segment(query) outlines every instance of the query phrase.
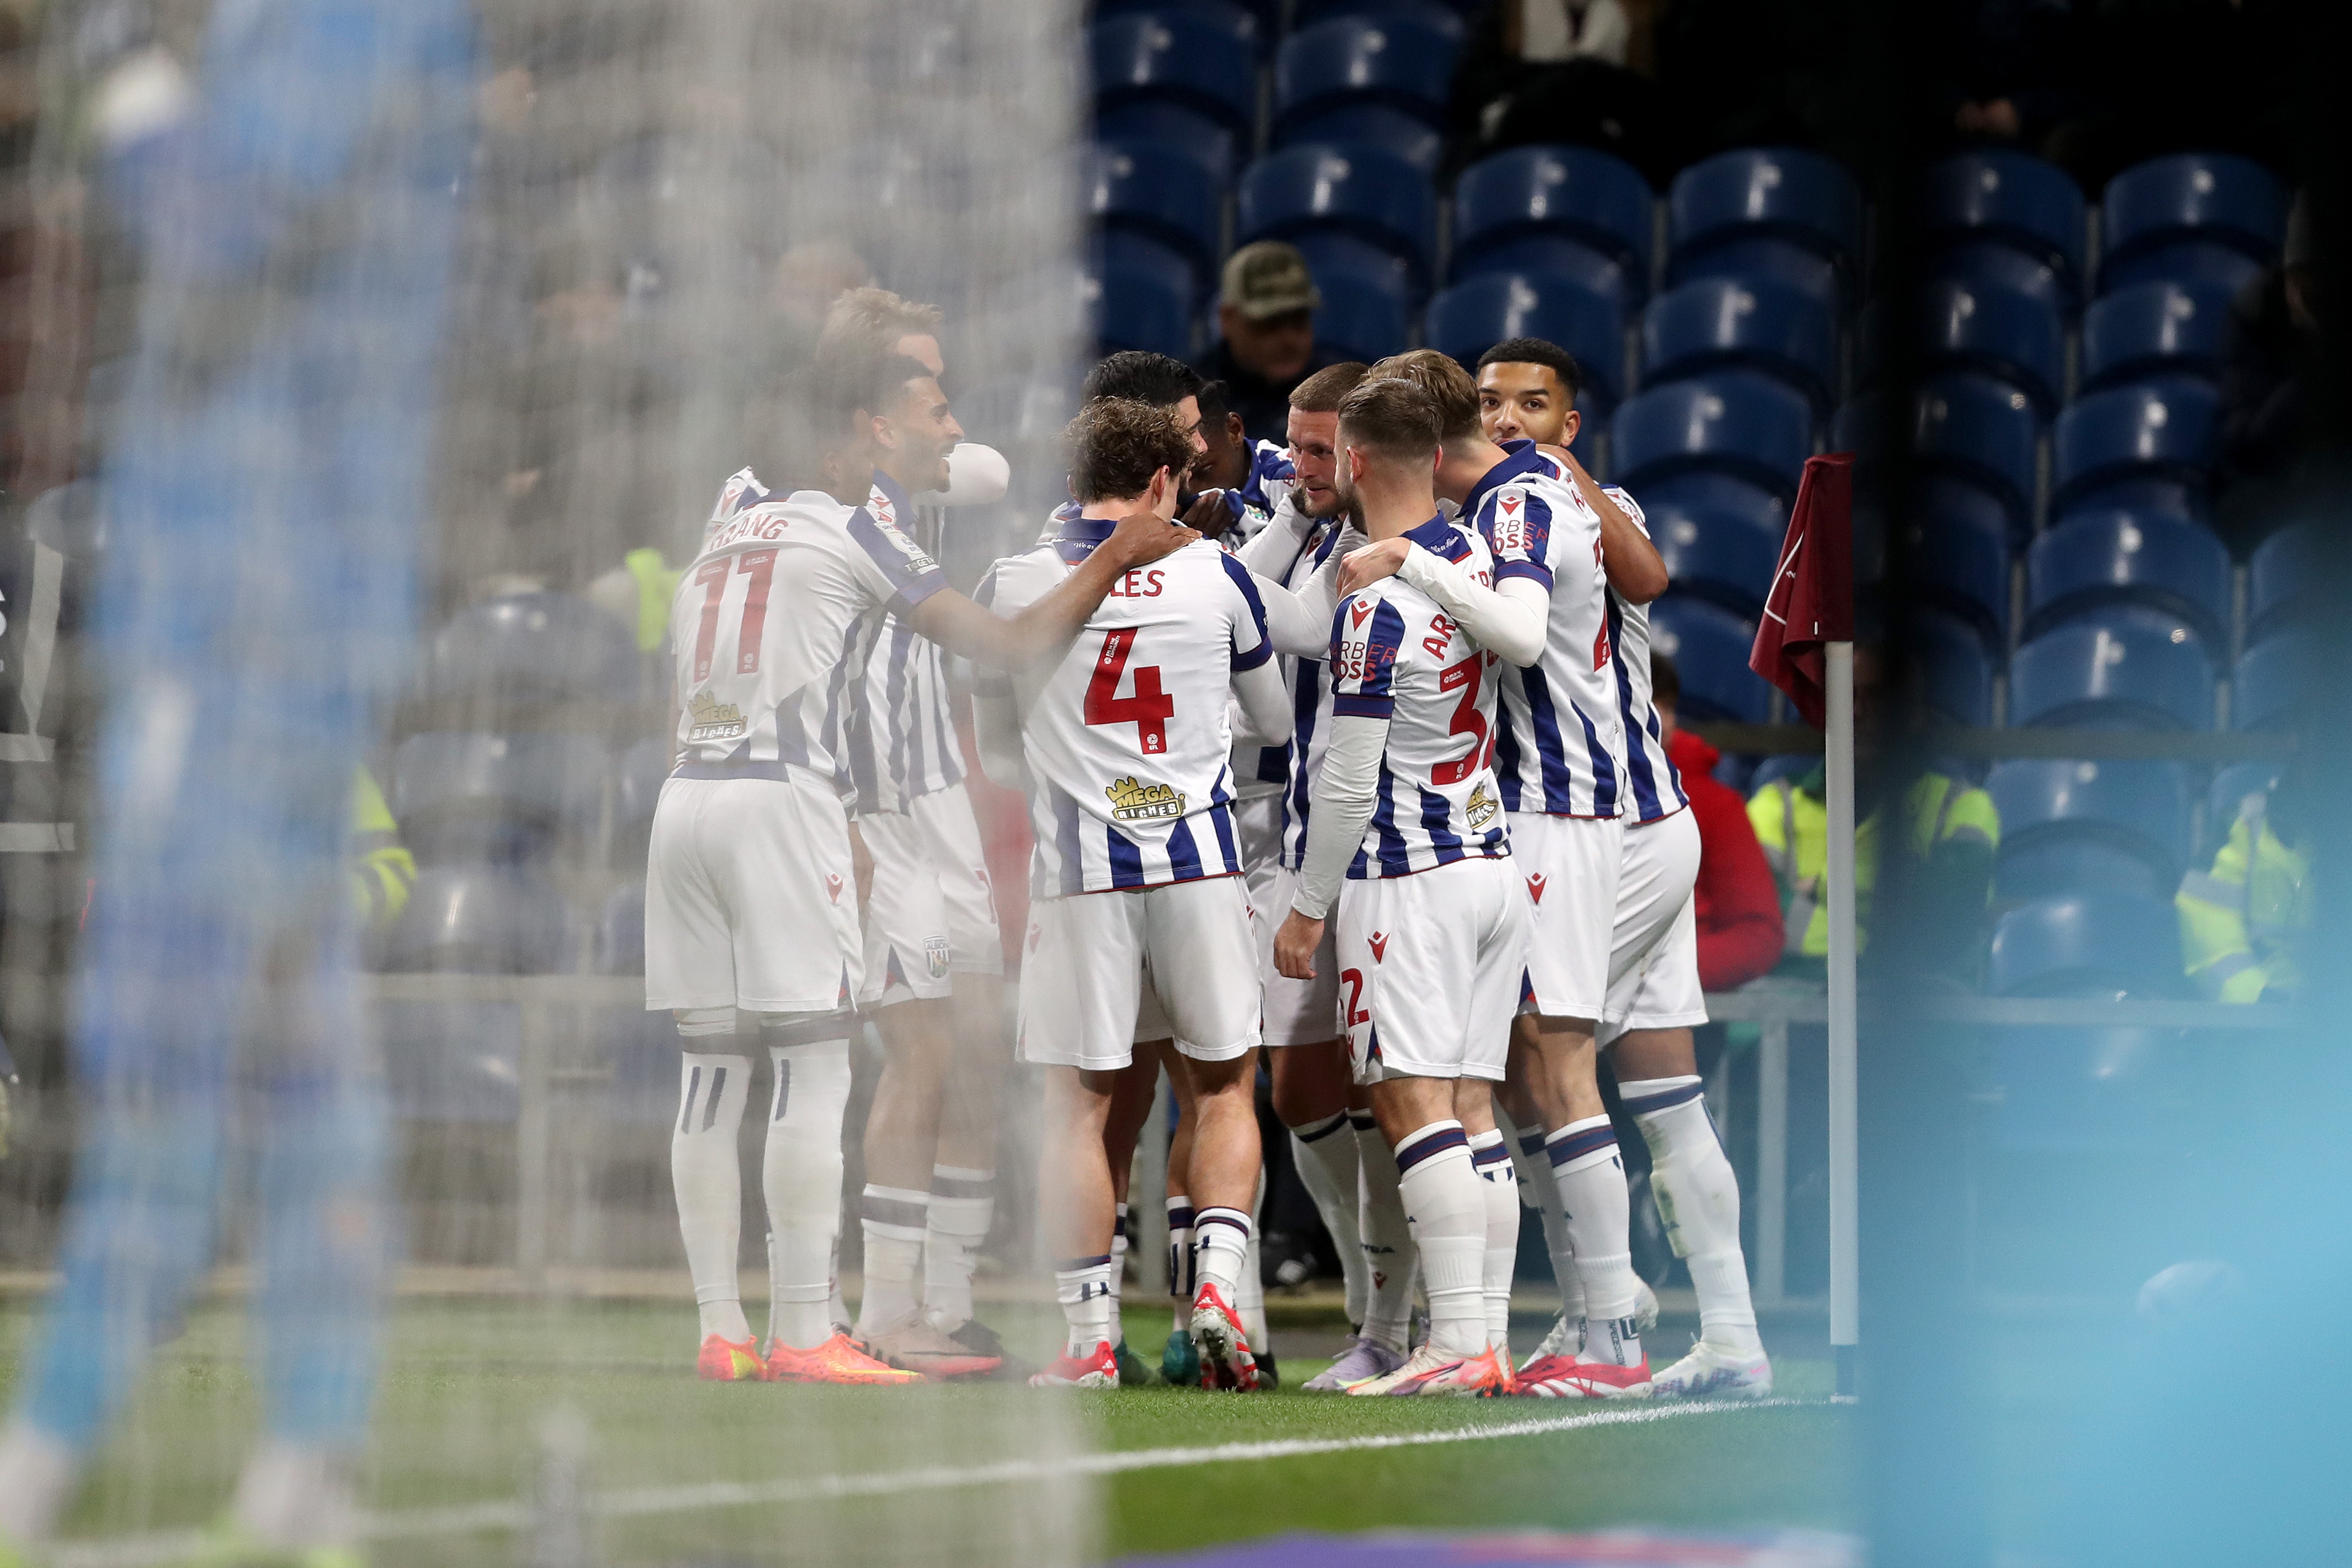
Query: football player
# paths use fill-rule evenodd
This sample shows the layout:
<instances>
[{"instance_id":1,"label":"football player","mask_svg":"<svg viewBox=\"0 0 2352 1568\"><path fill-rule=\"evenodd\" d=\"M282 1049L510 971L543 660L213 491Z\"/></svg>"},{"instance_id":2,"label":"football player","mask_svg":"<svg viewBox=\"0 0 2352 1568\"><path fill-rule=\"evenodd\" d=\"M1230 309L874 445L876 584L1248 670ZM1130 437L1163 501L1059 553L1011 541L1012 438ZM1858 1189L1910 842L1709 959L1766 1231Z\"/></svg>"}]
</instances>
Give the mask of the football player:
<instances>
[{"instance_id":1,"label":"football player","mask_svg":"<svg viewBox=\"0 0 2352 1568\"><path fill-rule=\"evenodd\" d=\"M849 752L858 832L873 870L865 907L866 973L857 1005L875 1023L887 1054L863 1138L866 1182L860 1201L865 1287L855 1333L869 1355L937 1376L972 1375L997 1368L1002 1342L972 1316L971 1271L992 1219L997 1110L1011 1041L1003 1029L1002 946L977 824L966 792L940 648L897 615L886 615L850 695ZM820 359L897 352L941 375L939 309L869 287L847 292L834 303L819 346ZM947 503L993 500L1002 494L1003 458L960 438L949 454L950 485L909 496L887 477L877 479L865 504L877 520L896 523L936 556Z\"/></svg>"},{"instance_id":2,"label":"football player","mask_svg":"<svg viewBox=\"0 0 2352 1568\"><path fill-rule=\"evenodd\" d=\"M944 647L1013 670L1055 658L1124 572L1148 565L1193 537L1152 517L1128 519L1056 587L1007 622L950 590L934 561L898 527L864 505L878 482L902 495L943 487L957 426L930 370L895 356L824 363L807 401L818 427L797 439L829 449L837 488L769 497L745 469L727 483L723 517L682 579L670 622L677 656L678 763L663 789L652 830L646 904L647 1008L674 1012L683 1048L681 1107L671 1144L674 1186L701 1321L698 1373L708 1379L883 1383L919 1378L860 1353L833 1323L830 1301L843 1167L839 1137L849 1089L848 1038L864 966L847 814L842 687L859 667L864 631L884 607ZM749 1014L774 1067L762 1181L772 1231L772 1342L762 1357L741 1312L737 1270L741 1208L735 1140L749 1094L753 1041L739 1032L739 1014Z\"/></svg>"},{"instance_id":3,"label":"football player","mask_svg":"<svg viewBox=\"0 0 2352 1568\"><path fill-rule=\"evenodd\" d=\"M1149 979L1185 1065L1195 1102L1192 1173L1199 1282L1189 1325L1206 1382L1244 1391L1256 1385L1255 1357L1235 1307L1260 1166L1254 1096L1260 985L1232 811L1230 694L1260 736L1282 733L1288 711L1255 580L1227 554L1203 540L1147 570L1124 573L1061 661L984 685L975 713L992 777L1026 785L1035 841L1026 963L1038 982L1022 988L1021 1059L1047 1068L1047 1126L1040 1178L1069 1334L1064 1354L1032 1379L1040 1385L1113 1386L1120 1380L1109 1322L1116 1202L1105 1130L1118 1075L1134 1061L1137 1014ZM1093 556L1118 517L1139 510L1173 519L1181 479L1196 455L1192 432L1168 409L1132 399L1099 398L1084 406L1066 432L1071 489L1081 508L1050 544L997 563L981 590L982 601L1013 612L1038 601Z\"/></svg>"},{"instance_id":4,"label":"football player","mask_svg":"<svg viewBox=\"0 0 2352 1568\"><path fill-rule=\"evenodd\" d=\"M1623 1167L1597 1085L1595 1033L1605 1005L1625 808L1625 729L1611 659L1607 554L1616 557L1627 596L1645 602L1664 587L1664 570L1644 535L1606 497L1563 481L1561 467L1527 440L1500 447L1483 430L1477 390L1467 371L1434 350L1415 350L1389 363L1428 391L1441 411L1445 442L1435 481L1439 494L1457 502L1495 554L1496 581L1491 591L1431 552L1384 540L1349 559L1344 583L1397 570L1507 661L1496 767L1531 915L1524 999L1511 1032L1539 1114L1582 1289L1588 1329L1571 1371L1533 1391L1596 1397L1646 1396L1651 1380L1640 1337ZM1499 1192L1489 1192L1496 1243L1486 1278L1498 1337L1507 1324L1508 1270ZM1477 1151L1494 1186L1507 1178L1510 1153L1499 1131ZM1512 1190L1507 1221L1516 1248L1517 1197Z\"/></svg>"},{"instance_id":5,"label":"football player","mask_svg":"<svg viewBox=\"0 0 2352 1568\"><path fill-rule=\"evenodd\" d=\"M1760 1343L1738 1234L1738 1183L1704 1103L1691 1028L1706 1021L1691 894L1699 859L1698 833L1676 770L1667 756L1652 693L1647 608L1619 591L1612 581L1609 607L1612 658L1626 741L1625 780L1633 818L1625 832L1601 1040L1619 1080L1620 1093L1653 1153L1652 1189L1671 1243L1690 1270L1699 1306L1702 1333L1689 1354L1652 1379L1658 1396L1764 1397L1771 1389L1771 1371ZM1582 486L1591 483L1568 453L1578 431L1579 370L1567 351L1538 339L1499 343L1482 356L1476 372L1483 423L1496 441L1533 440ZM1575 1314L1564 1310L1559 1323L1519 1374L1524 1383L1540 1384L1560 1368L1543 1365L1545 1356L1570 1359ZM1641 508L1622 487L1600 488L1633 526L1646 533ZM1557 1188L1531 1183L1546 1202L1548 1232L1558 1211ZM1564 1301L1576 1283L1573 1269L1560 1270Z\"/></svg>"},{"instance_id":6,"label":"football player","mask_svg":"<svg viewBox=\"0 0 2352 1568\"><path fill-rule=\"evenodd\" d=\"M1396 1369L1349 1386L1350 1395L1496 1394L1510 1386L1508 1355L1491 1342L1485 1286L1491 1209L1471 1140L1494 1132L1491 1085L1503 1078L1511 1018L1527 957L1528 906L1516 877L1492 758L1496 729L1496 660L1429 596L1404 579L1385 576L1341 601L1330 643L1333 711L1292 906L1276 937L1276 965L1289 978L1309 980L1335 900L1339 998L1356 1078L1370 1087L1372 1111L1393 1152L1431 1315L1430 1338ZM1490 581L1493 562L1483 539L1441 515L1431 480L1443 457L1444 423L1436 401L1416 383L1374 371L1339 406L1338 487L1374 540L1406 539L1475 585Z\"/></svg>"}]
</instances>

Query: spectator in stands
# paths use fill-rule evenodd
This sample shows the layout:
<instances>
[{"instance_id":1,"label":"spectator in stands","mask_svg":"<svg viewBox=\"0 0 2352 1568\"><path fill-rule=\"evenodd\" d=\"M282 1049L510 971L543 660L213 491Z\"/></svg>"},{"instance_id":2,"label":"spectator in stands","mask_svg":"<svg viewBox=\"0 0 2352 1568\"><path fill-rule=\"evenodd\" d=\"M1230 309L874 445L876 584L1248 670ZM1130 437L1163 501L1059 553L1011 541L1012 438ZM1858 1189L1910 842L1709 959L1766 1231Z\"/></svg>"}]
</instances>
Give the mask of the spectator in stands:
<instances>
[{"instance_id":1,"label":"spectator in stands","mask_svg":"<svg viewBox=\"0 0 2352 1568\"><path fill-rule=\"evenodd\" d=\"M1764 856L1740 796L1712 776L1721 754L1706 741L1676 727L1680 676L1671 657L1654 649L1650 660L1654 694L1669 756L1680 776L1701 840L1701 859L1693 894L1701 982L1706 991L1731 990L1771 970L1782 955L1783 936L1780 900L1771 867Z\"/></svg>"},{"instance_id":2,"label":"spectator in stands","mask_svg":"<svg viewBox=\"0 0 2352 1568\"><path fill-rule=\"evenodd\" d=\"M1308 374L1336 361L1315 348L1313 313L1322 302L1304 256L1295 246L1277 241L1259 241L1238 248L1224 265L1219 309L1221 339L1194 366L1205 379L1224 382L1231 410L1240 415L1247 439L1286 442L1289 394Z\"/></svg>"},{"instance_id":3,"label":"spectator in stands","mask_svg":"<svg viewBox=\"0 0 2352 1568\"><path fill-rule=\"evenodd\" d=\"M2293 1000L2299 986L2299 952L2313 918L2313 889L2300 768L2291 760L2272 790L2244 797L2227 839L2208 871L2189 873L2176 895L2186 973L2210 999L2231 1003Z\"/></svg>"},{"instance_id":4,"label":"spectator in stands","mask_svg":"<svg viewBox=\"0 0 2352 1568\"><path fill-rule=\"evenodd\" d=\"M1990 795L1961 779L1933 769L1921 773L1905 792L1900 805L1904 848L1913 862L1908 884L1920 930L1952 934L1978 928L1988 900L2000 824ZM1822 977L1829 950L1825 885L1828 838L1825 769L1818 765L1800 779L1774 779L1748 801L1748 814L1779 888L1784 921L1782 972L1810 977ZM1889 783L1878 765L1871 721L1881 664L1874 649L1857 646L1854 658L1856 800L1855 863L1857 951L1867 951ZM1970 941L1947 943L1930 964L1935 972L1957 978L1973 977L1980 944Z\"/></svg>"},{"instance_id":5,"label":"spectator in stands","mask_svg":"<svg viewBox=\"0 0 2352 1568\"><path fill-rule=\"evenodd\" d=\"M373 935L388 928L405 909L418 873L414 858L400 841L397 824L373 776L363 765L355 773L351 833L350 869L354 902L363 931Z\"/></svg>"},{"instance_id":6,"label":"spectator in stands","mask_svg":"<svg viewBox=\"0 0 2352 1568\"><path fill-rule=\"evenodd\" d=\"M798 243L785 251L775 266L770 295L775 340L773 347L781 364L803 363L812 355L834 302L845 292L871 285L875 280L869 266L848 245L830 239Z\"/></svg>"},{"instance_id":7,"label":"spectator in stands","mask_svg":"<svg viewBox=\"0 0 2352 1568\"><path fill-rule=\"evenodd\" d=\"M2038 150L2047 133L2080 109L2083 74L2083 21L2075 7L2060 0L1968 0L1953 8L1952 29L1938 54L1944 75L1940 109L1958 140Z\"/></svg>"},{"instance_id":8,"label":"spectator in stands","mask_svg":"<svg viewBox=\"0 0 2352 1568\"><path fill-rule=\"evenodd\" d=\"M1465 166L1489 152L1518 145L1563 142L1597 147L1625 158L1656 179L1666 170L1656 137L1656 89L1646 78L1627 68L1633 26L1622 0L1505 0L1485 8L1470 30L1453 83L1452 100L1457 129L1454 166Z\"/></svg>"},{"instance_id":9,"label":"spectator in stands","mask_svg":"<svg viewBox=\"0 0 2352 1568\"><path fill-rule=\"evenodd\" d=\"M2083 54L2086 107L2054 131L2042 150L2094 194L2118 172L2147 158L2190 150L2235 152L2280 168L2293 161L2294 93L2269 90L2215 92L2215 83L2278 83L2296 51L2299 6L2274 0L2103 0L2080 8L2088 17Z\"/></svg>"},{"instance_id":10,"label":"spectator in stands","mask_svg":"<svg viewBox=\"0 0 2352 1568\"><path fill-rule=\"evenodd\" d=\"M2234 544L2246 545L2291 507L2295 473L2303 449L2305 388L2321 350L2322 279L2314 255L2308 197L2299 193L2290 213L2282 262L2264 270L2232 303L2221 390L2218 480L2222 495L2221 522Z\"/></svg>"}]
</instances>

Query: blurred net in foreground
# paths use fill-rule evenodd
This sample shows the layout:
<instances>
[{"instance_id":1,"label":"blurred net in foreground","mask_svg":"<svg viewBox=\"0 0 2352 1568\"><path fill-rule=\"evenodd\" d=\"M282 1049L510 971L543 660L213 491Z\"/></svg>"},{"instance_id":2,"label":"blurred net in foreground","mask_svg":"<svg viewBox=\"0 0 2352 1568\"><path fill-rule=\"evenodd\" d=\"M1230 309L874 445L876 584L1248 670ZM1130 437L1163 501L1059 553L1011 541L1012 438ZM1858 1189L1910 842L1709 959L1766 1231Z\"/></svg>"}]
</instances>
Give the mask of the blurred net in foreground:
<instances>
[{"instance_id":1,"label":"blurred net in foreground","mask_svg":"<svg viewBox=\"0 0 2352 1568\"><path fill-rule=\"evenodd\" d=\"M24 1294L0 1308L21 1413L58 1455L96 1445L62 1529L87 1562L144 1560L242 1494L304 1489L309 1471L247 1464L252 1450L352 1466L376 1561L1071 1561L1086 1546L1090 1513L1049 1461L1071 1442L1057 1407L1018 1388L821 1389L701 1385L668 1170L679 1048L669 1019L642 1012L642 884L647 828L668 757L668 593L727 474L793 462L758 416L844 287L872 280L941 308L948 390L1018 411L1061 380L1075 351L1072 15L1061 5L511 3L224 2L215 5L55 5L26 48L41 109L21 187L41 221L33 369L10 427L10 484L64 600L46 737L54 747L63 852L7 872L7 1031L26 1067L0 1262L27 1271L79 1264L46 1321ZM1019 1078L1009 1087L993 1259L1031 1279ZM982 564L1034 534L1036 518L954 513L938 554ZM1029 1479L989 1490L844 1482L1018 1456ZM746 1118L742 1275L753 1326L764 1288L756 1118ZM862 1045L845 1140L851 1195L874 1063ZM1013 451L1016 486L1051 479Z\"/></svg>"}]
</instances>

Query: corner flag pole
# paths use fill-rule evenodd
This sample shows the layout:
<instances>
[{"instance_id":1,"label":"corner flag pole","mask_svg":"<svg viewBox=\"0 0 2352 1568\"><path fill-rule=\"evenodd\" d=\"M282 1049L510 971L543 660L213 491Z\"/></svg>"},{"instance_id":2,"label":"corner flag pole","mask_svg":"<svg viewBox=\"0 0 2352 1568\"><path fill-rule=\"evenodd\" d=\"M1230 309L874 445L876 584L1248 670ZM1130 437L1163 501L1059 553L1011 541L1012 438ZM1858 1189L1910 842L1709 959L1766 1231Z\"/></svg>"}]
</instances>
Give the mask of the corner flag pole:
<instances>
[{"instance_id":1,"label":"corner flag pole","mask_svg":"<svg viewBox=\"0 0 2352 1568\"><path fill-rule=\"evenodd\" d=\"M1855 1396L1855 1355L1858 1340L1858 1146L1855 815L1852 642L1839 641L1825 644L1825 766L1827 794L1827 1017L1830 1232L1830 1337L1835 1366L1834 1395L1847 1398Z\"/></svg>"},{"instance_id":2,"label":"corner flag pole","mask_svg":"<svg viewBox=\"0 0 2352 1568\"><path fill-rule=\"evenodd\" d=\"M1826 894L1830 1202L1830 1310L1837 1396L1855 1395L1858 1338L1858 1127L1853 654L1854 617L1852 559L1853 453L1836 453L1808 459L1791 510L1776 574L1751 651L1750 668L1790 696L1806 722L1823 729L1827 796Z\"/></svg>"}]
</instances>

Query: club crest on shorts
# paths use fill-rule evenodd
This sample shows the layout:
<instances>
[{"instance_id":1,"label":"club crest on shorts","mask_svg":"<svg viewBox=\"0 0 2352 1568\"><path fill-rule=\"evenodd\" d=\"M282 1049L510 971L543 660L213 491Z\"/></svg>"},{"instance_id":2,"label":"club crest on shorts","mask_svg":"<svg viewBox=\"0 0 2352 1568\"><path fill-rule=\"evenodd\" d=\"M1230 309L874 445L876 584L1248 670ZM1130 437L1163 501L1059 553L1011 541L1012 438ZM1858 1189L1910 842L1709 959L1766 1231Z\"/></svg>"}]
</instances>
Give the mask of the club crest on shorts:
<instances>
[{"instance_id":1,"label":"club crest on shorts","mask_svg":"<svg viewBox=\"0 0 2352 1568\"><path fill-rule=\"evenodd\" d=\"M925 954L929 977L934 980L945 978L950 974L950 946L948 938L938 936L926 938Z\"/></svg>"},{"instance_id":2,"label":"club crest on shorts","mask_svg":"<svg viewBox=\"0 0 2352 1568\"><path fill-rule=\"evenodd\" d=\"M1033 922L1028 930L1026 940L1026 950L1033 954L1038 949L1042 939L1042 925Z\"/></svg>"},{"instance_id":3,"label":"club crest on shorts","mask_svg":"<svg viewBox=\"0 0 2352 1568\"><path fill-rule=\"evenodd\" d=\"M1376 963L1382 962L1389 934L1379 932L1370 934L1369 944Z\"/></svg>"},{"instance_id":4,"label":"club crest on shorts","mask_svg":"<svg viewBox=\"0 0 2352 1568\"><path fill-rule=\"evenodd\" d=\"M1465 806L1467 823L1475 831L1485 827L1493 821L1498 809L1497 802L1488 790L1487 782L1482 779L1474 789Z\"/></svg>"},{"instance_id":5,"label":"club crest on shorts","mask_svg":"<svg viewBox=\"0 0 2352 1568\"><path fill-rule=\"evenodd\" d=\"M836 873L827 873L825 877L830 901L837 904L839 894L844 885L844 879Z\"/></svg>"},{"instance_id":6,"label":"club crest on shorts","mask_svg":"<svg viewBox=\"0 0 2352 1568\"><path fill-rule=\"evenodd\" d=\"M1121 821L1146 821L1178 819L1184 815L1186 796L1167 784L1141 783L1133 776L1115 780L1105 791L1112 805L1111 817Z\"/></svg>"},{"instance_id":7,"label":"club crest on shorts","mask_svg":"<svg viewBox=\"0 0 2352 1568\"><path fill-rule=\"evenodd\" d=\"M1537 873L1528 875L1527 883L1532 901L1539 905L1548 883L1548 879L1543 873Z\"/></svg>"}]
</instances>

